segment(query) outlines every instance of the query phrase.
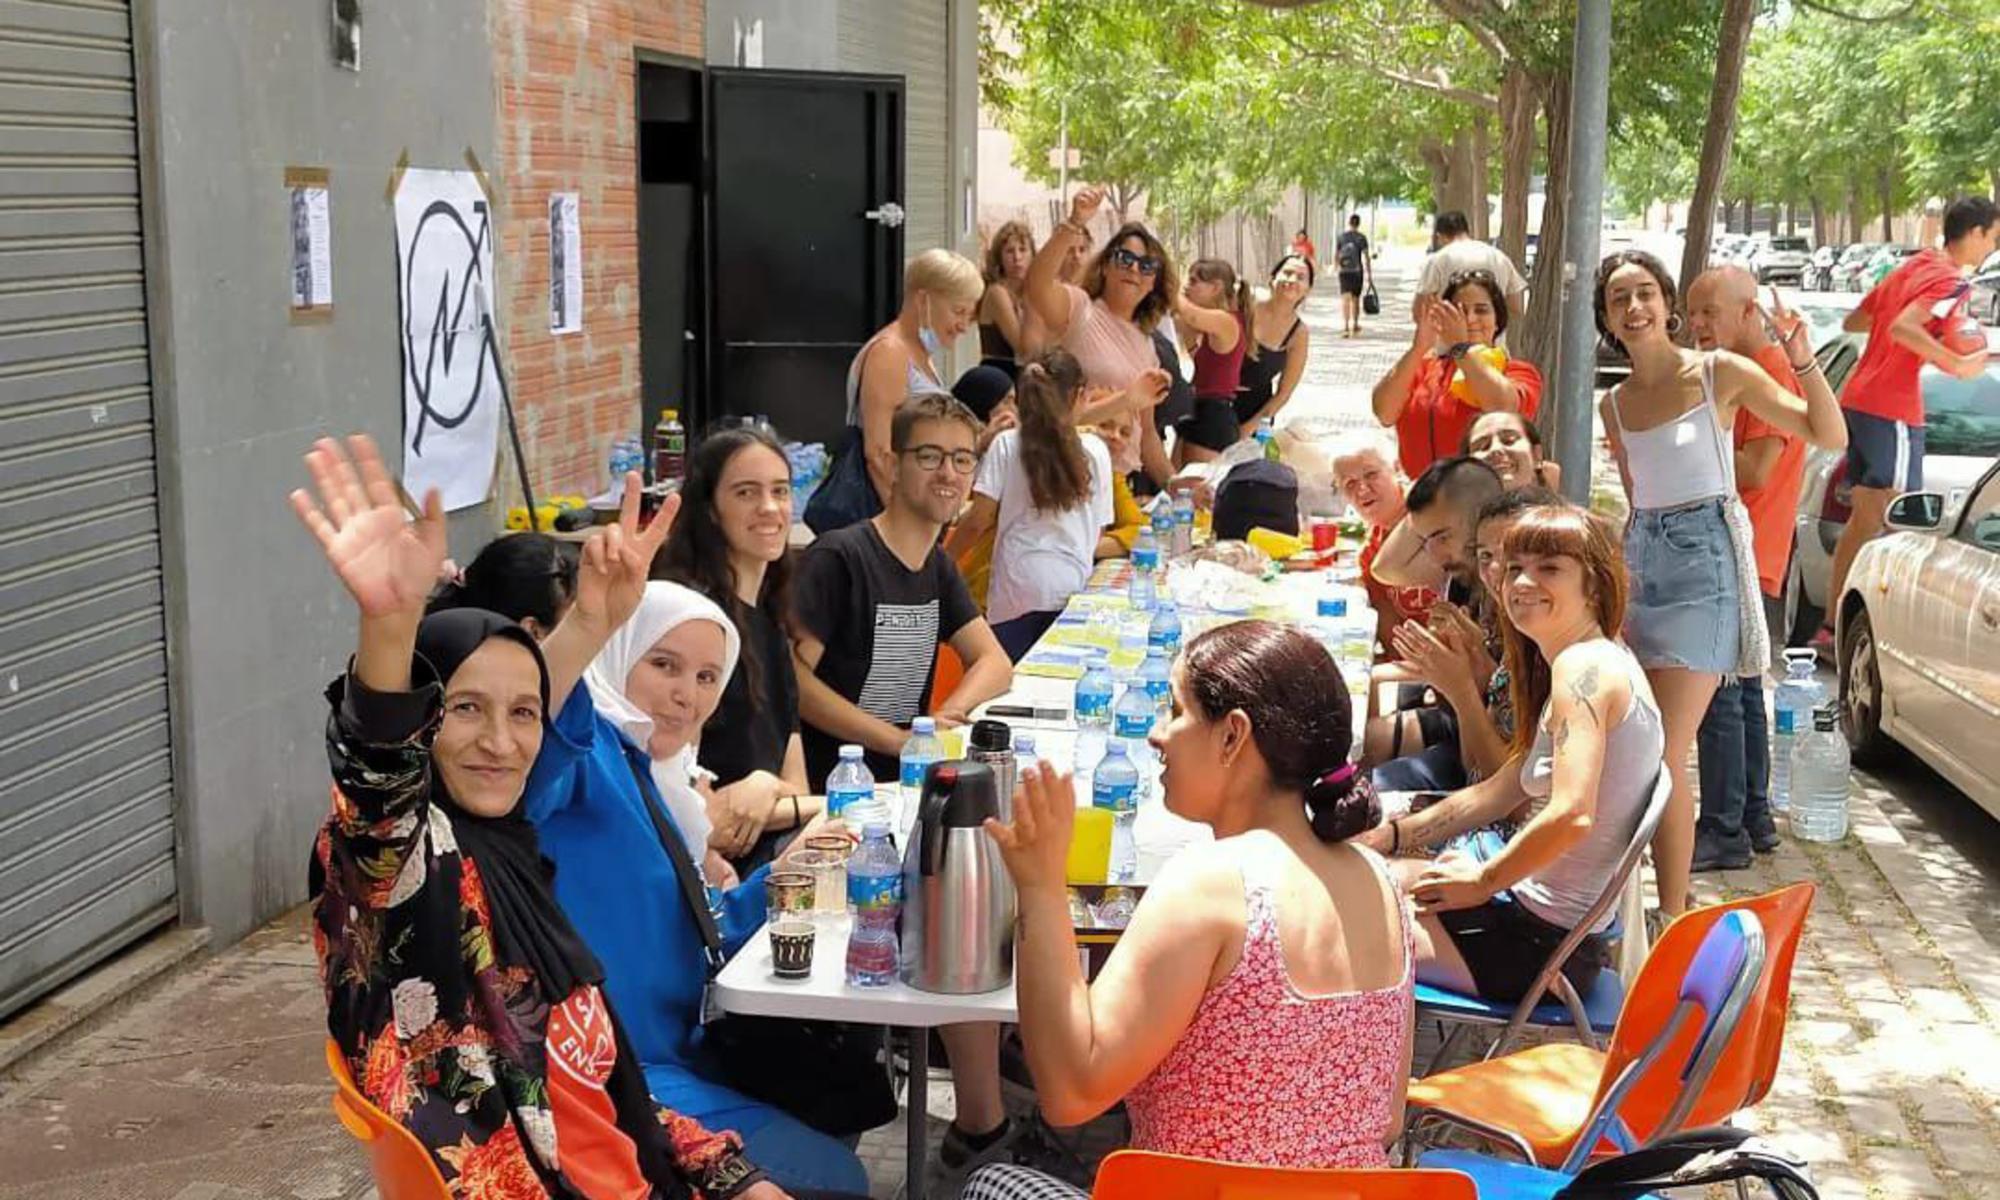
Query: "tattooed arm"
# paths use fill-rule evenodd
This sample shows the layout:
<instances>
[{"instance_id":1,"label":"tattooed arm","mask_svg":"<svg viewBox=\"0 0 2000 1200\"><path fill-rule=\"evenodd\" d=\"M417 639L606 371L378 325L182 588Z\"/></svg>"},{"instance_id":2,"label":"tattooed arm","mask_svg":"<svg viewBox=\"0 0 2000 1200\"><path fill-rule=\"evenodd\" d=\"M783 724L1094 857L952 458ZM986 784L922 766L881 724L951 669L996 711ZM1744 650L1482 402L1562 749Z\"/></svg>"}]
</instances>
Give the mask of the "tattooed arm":
<instances>
[{"instance_id":1,"label":"tattooed arm","mask_svg":"<svg viewBox=\"0 0 2000 1200\"><path fill-rule=\"evenodd\" d=\"M1594 819L1608 733L1623 718L1631 702L1629 677L1620 661L1620 651L1608 640L1592 640L1564 650L1553 663L1548 722L1553 750L1553 778L1549 803L1482 867L1482 882L1498 893L1547 867L1587 837Z\"/></svg>"}]
</instances>

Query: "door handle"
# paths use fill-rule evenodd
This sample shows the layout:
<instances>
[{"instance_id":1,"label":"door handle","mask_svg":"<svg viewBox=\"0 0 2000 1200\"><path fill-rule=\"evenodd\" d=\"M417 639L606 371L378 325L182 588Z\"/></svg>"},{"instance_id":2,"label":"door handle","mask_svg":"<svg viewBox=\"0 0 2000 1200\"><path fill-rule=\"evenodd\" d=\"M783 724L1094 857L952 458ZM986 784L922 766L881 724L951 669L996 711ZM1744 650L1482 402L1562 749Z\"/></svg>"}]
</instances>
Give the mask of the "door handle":
<instances>
[{"instance_id":1,"label":"door handle","mask_svg":"<svg viewBox=\"0 0 2000 1200\"><path fill-rule=\"evenodd\" d=\"M895 201L887 201L876 208L864 211L863 217L890 229L894 229L903 225L906 219L906 210Z\"/></svg>"}]
</instances>

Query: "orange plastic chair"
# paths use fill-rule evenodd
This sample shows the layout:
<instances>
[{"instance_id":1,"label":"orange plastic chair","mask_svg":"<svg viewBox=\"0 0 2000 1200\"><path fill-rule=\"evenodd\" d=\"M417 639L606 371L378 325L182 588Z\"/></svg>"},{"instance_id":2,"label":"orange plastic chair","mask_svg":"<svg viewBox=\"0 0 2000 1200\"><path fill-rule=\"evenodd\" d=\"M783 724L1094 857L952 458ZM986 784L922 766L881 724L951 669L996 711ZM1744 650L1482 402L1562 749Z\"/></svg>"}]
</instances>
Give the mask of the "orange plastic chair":
<instances>
[{"instance_id":1,"label":"orange plastic chair","mask_svg":"<svg viewBox=\"0 0 2000 1200\"><path fill-rule=\"evenodd\" d=\"M1103 1159L1091 1195L1093 1200L1478 1200L1472 1178L1457 1171L1429 1169L1316 1169L1272 1167L1230 1163L1136 1150L1120 1150Z\"/></svg>"},{"instance_id":2,"label":"orange plastic chair","mask_svg":"<svg viewBox=\"0 0 2000 1200\"><path fill-rule=\"evenodd\" d=\"M1733 1038L1679 1124L1683 1128L1719 1124L1769 1093L1780 1062L1793 964L1815 887L1801 882L1761 896L1690 911L1671 923L1653 948L1626 1001L1607 1051L1569 1043L1550 1043L1414 1080L1407 1093L1412 1134L1429 1121L1472 1129L1544 1166L1574 1170L1587 1158L1616 1149L1607 1142L1578 1151L1576 1143L1597 1104L1672 1018L1682 977L1710 928L1726 913L1739 910L1755 913L1765 933L1765 966ZM1619 1104L1619 1114L1638 1144L1670 1131L1661 1127L1681 1099L1676 1065L1684 1061L1700 1030L1689 1024Z\"/></svg>"},{"instance_id":3,"label":"orange plastic chair","mask_svg":"<svg viewBox=\"0 0 2000 1200\"><path fill-rule=\"evenodd\" d=\"M964 672L962 661L950 645L940 643L937 660L931 687L930 702L925 711L932 711L949 696L963 678Z\"/></svg>"},{"instance_id":4,"label":"orange plastic chair","mask_svg":"<svg viewBox=\"0 0 2000 1200\"><path fill-rule=\"evenodd\" d=\"M373 1179L382 1200L452 1200L453 1194L427 1149L411 1132L372 1103L357 1089L338 1045L330 1039L325 1042L325 1058L336 1089L331 1104L338 1119L368 1151Z\"/></svg>"}]
</instances>

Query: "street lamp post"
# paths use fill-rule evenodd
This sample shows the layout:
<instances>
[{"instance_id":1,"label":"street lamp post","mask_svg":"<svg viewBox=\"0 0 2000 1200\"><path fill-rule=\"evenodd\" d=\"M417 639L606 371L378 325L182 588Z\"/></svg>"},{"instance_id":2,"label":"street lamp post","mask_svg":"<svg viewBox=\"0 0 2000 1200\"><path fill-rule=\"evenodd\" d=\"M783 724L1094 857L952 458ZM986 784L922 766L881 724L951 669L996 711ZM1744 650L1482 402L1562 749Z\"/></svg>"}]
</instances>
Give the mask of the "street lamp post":
<instances>
[{"instance_id":1,"label":"street lamp post","mask_svg":"<svg viewBox=\"0 0 2000 1200\"><path fill-rule=\"evenodd\" d=\"M1560 334L1556 368L1556 412L1552 438L1564 490L1572 500L1587 504L1590 499L1596 332L1591 306L1594 277L1599 257L1607 131L1609 59L1611 25L1610 0L1578 0L1570 103L1568 188L1565 203L1565 258L1561 271Z\"/></svg>"}]
</instances>

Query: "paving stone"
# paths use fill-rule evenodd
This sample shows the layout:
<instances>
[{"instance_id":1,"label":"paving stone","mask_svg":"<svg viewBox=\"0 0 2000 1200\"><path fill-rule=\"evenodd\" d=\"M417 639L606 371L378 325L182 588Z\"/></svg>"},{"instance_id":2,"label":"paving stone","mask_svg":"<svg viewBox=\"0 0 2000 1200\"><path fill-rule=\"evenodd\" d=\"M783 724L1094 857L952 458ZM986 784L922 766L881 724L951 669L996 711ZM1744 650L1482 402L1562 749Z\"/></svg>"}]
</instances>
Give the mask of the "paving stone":
<instances>
[{"instance_id":1,"label":"paving stone","mask_svg":"<svg viewBox=\"0 0 2000 1200\"><path fill-rule=\"evenodd\" d=\"M1982 1141L1987 1140L1979 1113L1956 1088L1943 1084L1913 1089L1910 1094L1922 1121L1934 1136L1943 1136L1941 1127L1960 1126L1973 1127Z\"/></svg>"},{"instance_id":2,"label":"paving stone","mask_svg":"<svg viewBox=\"0 0 2000 1200\"><path fill-rule=\"evenodd\" d=\"M1864 1167L1875 1178L1884 1195L1903 1200L1921 1200L1932 1197L1943 1198L1948 1194L1922 1151L1915 1149L1878 1149L1871 1147L1866 1152Z\"/></svg>"},{"instance_id":3,"label":"paving stone","mask_svg":"<svg viewBox=\"0 0 2000 1200\"><path fill-rule=\"evenodd\" d=\"M1979 1019L1964 997L1956 991L1933 987L1916 987L1911 989L1911 1003L1916 1012L1928 1021L1939 1023L1975 1023Z\"/></svg>"}]
</instances>

